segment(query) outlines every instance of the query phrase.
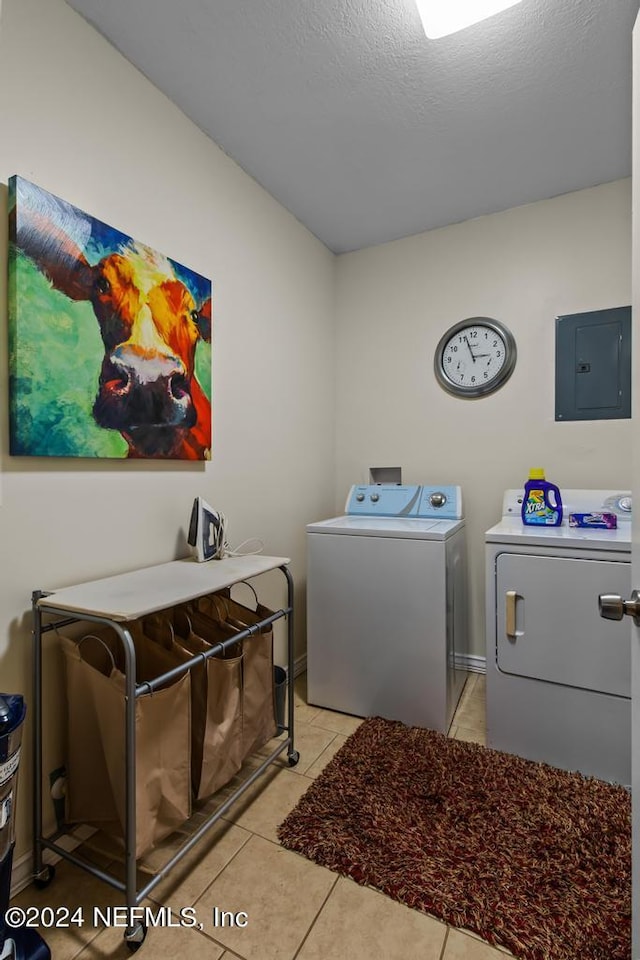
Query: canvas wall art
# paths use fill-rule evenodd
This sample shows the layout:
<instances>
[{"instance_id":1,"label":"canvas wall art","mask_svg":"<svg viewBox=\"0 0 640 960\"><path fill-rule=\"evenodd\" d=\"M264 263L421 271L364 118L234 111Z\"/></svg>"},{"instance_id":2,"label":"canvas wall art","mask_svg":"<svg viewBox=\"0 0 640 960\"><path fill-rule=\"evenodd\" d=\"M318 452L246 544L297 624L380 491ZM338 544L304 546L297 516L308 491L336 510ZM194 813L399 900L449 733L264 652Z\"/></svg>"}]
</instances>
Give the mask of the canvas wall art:
<instances>
[{"instance_id":1,"label":"canvas wall art","mask_svg":"<svg viewBox=\"0 0 640 960\"><path fill-rule=\"evenodd\" d=\"M206 460L211 456L211 281L16 175L9 180L9 299L10 449L11 455Z\"/></svg>"}]
</instances>

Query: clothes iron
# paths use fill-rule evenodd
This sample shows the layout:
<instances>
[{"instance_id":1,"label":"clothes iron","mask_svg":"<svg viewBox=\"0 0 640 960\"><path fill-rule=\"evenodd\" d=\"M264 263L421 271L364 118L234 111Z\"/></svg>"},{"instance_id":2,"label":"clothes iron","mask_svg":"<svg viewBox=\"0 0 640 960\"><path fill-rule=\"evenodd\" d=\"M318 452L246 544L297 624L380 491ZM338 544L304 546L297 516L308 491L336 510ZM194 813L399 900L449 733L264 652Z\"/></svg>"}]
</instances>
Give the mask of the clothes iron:
<instances>
[{"instance_id":1,"label":"clothes iron","mask_svg":"<svg viewBox=\"0 0 640 960\"><path fill-rule=\"evenodd\" d=\"M196 559L200 562L223 558L226 544L225 533L226 522L224 516L219 512L215 510L201 497L196 497L193 502L187 539L189 545L193 548Z\"/></svg>"}]
</instances>

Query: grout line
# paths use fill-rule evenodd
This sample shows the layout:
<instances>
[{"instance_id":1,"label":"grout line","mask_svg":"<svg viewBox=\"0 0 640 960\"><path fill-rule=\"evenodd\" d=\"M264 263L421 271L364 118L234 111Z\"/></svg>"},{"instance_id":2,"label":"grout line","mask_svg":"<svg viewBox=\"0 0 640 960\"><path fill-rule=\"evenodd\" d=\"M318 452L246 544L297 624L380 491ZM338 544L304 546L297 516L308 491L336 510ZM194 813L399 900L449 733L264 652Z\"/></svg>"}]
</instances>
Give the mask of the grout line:
<instances>
[{"instance_id":1,"label":"grout line","mask_svg":"<svg viewBox=\"0 0 640 960\"><path fill-rule=\"evenodd\" d=\"M447 925L445 933L445 937L443 943L441 952L438 960L444 960L448 940L450 931L451 928Z\"/></svg>"},{"instance_id":2,"label":"grout line","mask_svg":"<svg viewBox=\"0 0 640 960\"><path fill-rule=\"evenodd\" d=\"M326 751L334 742L336 738L340 734L334 734L331 740L322 750L318 756L306 767L304 771L300 771L299 775L303 776L307 776L308 771L319 761ZM294 768L292 772L295 773L298 771ZM330 730L325 732L331 732Z\"/></svg>"},{"instance_id":3,"label":"grout line","mask_svg":"<svg viewBox=\"0 0 640 960\"><path fill-rule=\"evenodd\" d=\"M314 728L322 730L337 735L349 736L351 734L345 734L344 731L337 731L327 726L323 726L323 724L319 722L308 721L308 725ZM342 716L352 717L350 715L346 715L346 714ZM353 718L356 719L361 719L359 718Z\"/></svg>"},{"instance_id":4,"label":"grout line","mask_svg":"<svg viewBox=\"0 0 640 960\"><path fill-rule=\"evenodd\" d=\"M84 943L82 945L77 953L73 954L70 960L78 960L82 954L86 952L86 957L90 956L90 952L89 948L100 935L107 932L109 928L105 927L103 930L95 926L95 935L91 937Z\"/></svg>"},{"instance_id":5,"label":"grout line","mask_svg":"<svg viewBox=\"0 0 640 960\"><path fill-rule=\"evenodd\" d=\"M195 907L212 885L222 874L227 868L236 858L255 834L235 824L233 824L237 829L247 833L247 838L224 865L215 875L207 885L201 892L194 902L193 906ZM170 877L170 872L166 875Z\"/></svg>"},{"instance_id":6,"label":"grout line","mask_svg":"<svg viewBox=\"0 0 640 960\"><path fill-rule=\"evenodd\" d=\"M203 936L208 944L213 944L222 949L223 953L219 956L222 958L228 956L234 960L248 960L243 956L233 951L223 943L217 940L212 936L204 932L205 931L196 931Z\"/></svg>"},{"instance_id":7,"label":"grout line","mask_svg":"<svg viewBox=\"0 0 640 960\"><path fill-rule=\"evenodd\" d=\"M329 891L308 928L303 938L294 954L291 960L296 960L300 953L319 917L335 889L340 878L340 875L336 875L336 878Z\"/></svg>"}]
</instances>

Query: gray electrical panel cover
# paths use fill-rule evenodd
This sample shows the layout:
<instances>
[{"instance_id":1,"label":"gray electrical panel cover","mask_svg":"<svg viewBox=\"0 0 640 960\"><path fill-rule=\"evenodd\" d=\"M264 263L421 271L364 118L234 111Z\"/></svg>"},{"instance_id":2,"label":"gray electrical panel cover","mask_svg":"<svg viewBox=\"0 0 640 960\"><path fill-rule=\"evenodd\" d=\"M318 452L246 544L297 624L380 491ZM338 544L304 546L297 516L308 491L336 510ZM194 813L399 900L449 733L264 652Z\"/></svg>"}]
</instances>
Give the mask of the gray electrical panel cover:
<instances>
[{"instance_id":1,"label":"gray electrical panel cover","mask_svg":"<svg viewBox=\"0 0 640 960\"><path fill-rule=\"evenodd\" d=\"M556 317L556 346L555 417L557 421L576 420L619 419L631 417L631 306Z\"/></svg>"}]
</instances>

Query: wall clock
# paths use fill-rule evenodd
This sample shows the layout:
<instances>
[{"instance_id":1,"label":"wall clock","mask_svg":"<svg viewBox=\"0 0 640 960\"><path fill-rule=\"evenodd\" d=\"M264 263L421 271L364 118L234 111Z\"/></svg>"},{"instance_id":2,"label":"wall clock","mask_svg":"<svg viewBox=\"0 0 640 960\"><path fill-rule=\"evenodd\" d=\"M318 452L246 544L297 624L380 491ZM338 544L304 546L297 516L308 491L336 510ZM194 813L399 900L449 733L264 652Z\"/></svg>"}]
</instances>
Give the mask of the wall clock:
<instances>
[{"instance_id":1,"label":"wall clock","mask_svg":"<svg viewBox=\"0 0 640 960\"><path fill-rule=\"evenodd\" d=\"M436 349L434 360L435 374L441 386L455 396L472 399L488 395L502 386L512 374L515 366L517 354L515 339L506 326L497 320L485 317L472 317L461 321L450 328L441 338Z\"/></svg>"}]
</instances>

